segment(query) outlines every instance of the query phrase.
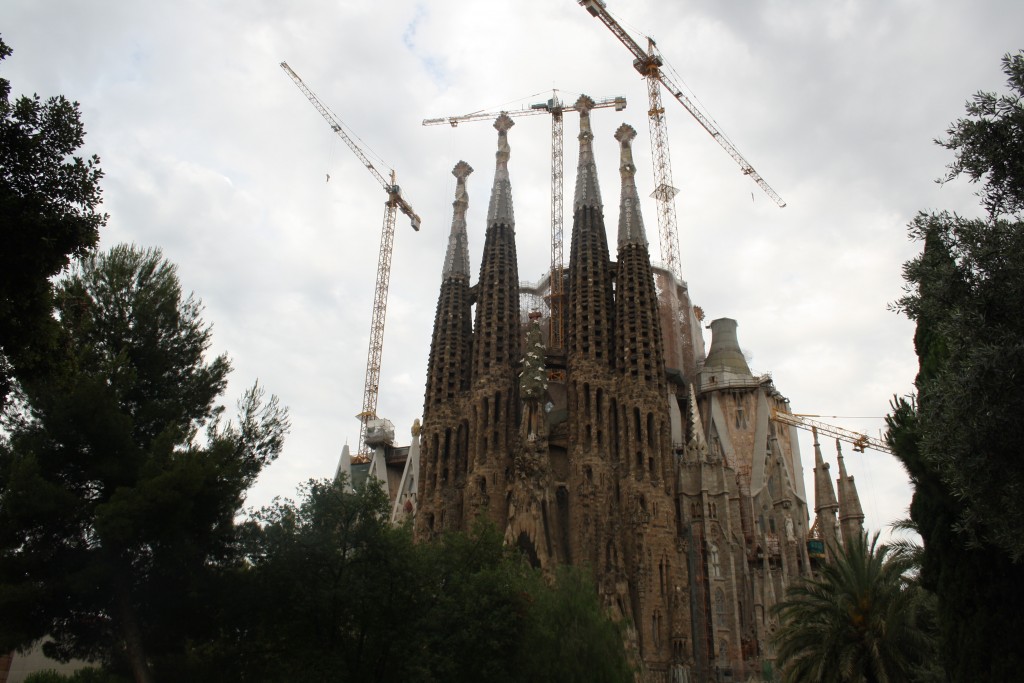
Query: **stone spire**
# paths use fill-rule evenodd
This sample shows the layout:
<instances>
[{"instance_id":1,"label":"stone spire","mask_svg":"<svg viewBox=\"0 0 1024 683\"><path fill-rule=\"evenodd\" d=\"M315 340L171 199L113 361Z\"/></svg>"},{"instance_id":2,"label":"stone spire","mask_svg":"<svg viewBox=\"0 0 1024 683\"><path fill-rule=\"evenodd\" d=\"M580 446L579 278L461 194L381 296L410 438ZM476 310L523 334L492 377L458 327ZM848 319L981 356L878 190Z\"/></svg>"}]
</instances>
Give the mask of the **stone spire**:
<instances>
[{"instance_id":1,"label":"stone spire","mask_svg":"<svg viewBox=\"0 0 1024 683\"><path fill-rule=\"evenodd\" d=\"M466 189L466 179L473 171L472 167L464 161L459 161L451 172L457 179L455 198L453 202L453 216L447 251L442 276L445 279L453 277L463 277L468 279L470 275L470 269L466 217L468 205L468 195Z\"/></svg>"},{"instance_id":2,"label":"stone spire","mask_svg":"<svg viewBox=\"0 0 1024 683\"><path fill-rule=\"evenodd\" d=\"M507 134L514 122L504 113L494 123L499 135L495 173L487 219L487 226L476 289L476 302L473 332L470 388L460 418L465 424L465 429L453 431L451 437L467 457L468 467L466 479L458 484L464 487L465 510L461 517L466 521L484 512L501 528L505 526L508 512L506 499L496 488L513 466L513 448L518 438L518 366L522 359L519 302L519 281L511 188L508 167L510 152ZM469 433L480 436L470 443Z\"/></svg>"},{"instance_id":3,"label":"stone spire","mask_svg":"<svg viewBox=\"0 0 1024 683\"><path fill-rule=\"evenodd\" d=\"M848 476L845 466L839 439L836 439L836 445L838 461L839 475L837 482L838 486L838 503L840 527L844 544L848 544L860 537L863 532L864 514L859 500L859 496L852 476Z\"/></svg>"},{"instance_id":4,"label":"stone spire","mask_svg":"<svg viewBox=\"0 0 1024 683\"><path fill-rule=\"evenodd\" d=\"M456 397L459 392L469 388L469 365L472 334L471 304L469 290L469 262L465 215L468 205L466 179L474 170L465 162L460 160L451 173L457 178L452 225L436 312L429 358L424 409L424 419L430 426L432 413L435 408Z\"/></svg>"},{"instance_id":5,"label":"stone spire","mask_svg":"<svg viewBox=\"0 0 1024 683\"><path fill-rule=\"evenodd\" d=\"M615 291L615 365L623 374L660 389L665 385L664 365L658 299L639 204L635 181L635 167L632 162L631 144L637 133L632 127L624 124L616 131L615 137L620 143L621 202L619 216L616 293Z\"/></svg>"},{"instance_id":6,"label":"stone spire","mask_svg":"<svg viewBox=\"0 0 1024 683\"><path fill-rule=\"evenodd\" d=\"M708 447L697 403L694 385L692 382L689 387L689 399L688 418L690 430L690 436L686 448L688 461L703 462L707 460L708 452Z\"/></svg>"},{"instance_id":7,"label":"stone spire","mask_svg":"<svg viewBox=\"0 0 1024 683\"><path fill-rule=\"evenodd\" d=\"M515 124L507 114L501 114L493 125L498 131L498 150L496 154L496 169L490 199L485 240L477 286L476 314L474 328L473 359L473 379L478 382L491 368L510 367L520 361L519 282L514 227L514 216L508 168L510 153L507 132Z\"/></svg>"},{"instance_id":8,"label":"stone spire","mask_svg":"<svg viewBox=\"0 0 1024 683\"><path fill-rule=\"evenodd\" d=\"M507 114L502 114L494 121L494 126L498 131L498 150L496 154L496 170L490 200L488 212L488 226L498 224L514 227L514 216L511 189L508 168L508 163L510 156L510 148L507 138L507 132L514 126L514 121Z\"/></svg>"},{"instance_id":9,"label":"stone spire","mask_svg":"<svg viewBox=\"0 0 1024 683\"><path fill-rule=\"evenodd\" d=\"M838 542L837 531L837 511L839 507L833 487L828 464L824 462L818 439L817 428L812 428L814 445L815 463L814 469L816 526L821 540L825 543L827 552L831 553Z\"/></svg>"},{"instance_id":10,"label":"stone spire","mask_svg":"<svg viewBox=\"0 0 1024 683\"><path fill-rule=\"evenodd\" d=\"M578 99L575 106L580 112L580 146L574 206L569 268L569 302L567 320L568 342L567 347L571 361L585 363L596 361L599 366L613 367L613 274L610 260L602 206L592 145L593 134L590 129L589 111L594 101L584 95Z\"/></svg>"},{"instance_id":11,"label":"stone spire","mask_svg":"<svg viewBox=\"0 0 1024 683\"><path fill-rule=\"evenodd\" d=\"M637 134L634 128L624 123L615 133L615 138L620 142L620 167L621 185L620 206L618 230L618 242L620 246L627 243L647 244L645 232L635 180L636 169L633 158L631 145Z\"/></svg>"},{"instance_id":12,"label":"stone spire","mask_svg":"<svg viewBox=\"0 0 1024 683\"><path fill-rule=\"evenodd\" d=\"M588 95L581 95L575 103L575 107L580 116L580 131L578 138L580 145L574 204L574 212L584 206L588 206L600 210L603 206L600 193L592 144L593 136L590 123L590 111L594 106L594 102Z\"/></svg>"}]
</instances>

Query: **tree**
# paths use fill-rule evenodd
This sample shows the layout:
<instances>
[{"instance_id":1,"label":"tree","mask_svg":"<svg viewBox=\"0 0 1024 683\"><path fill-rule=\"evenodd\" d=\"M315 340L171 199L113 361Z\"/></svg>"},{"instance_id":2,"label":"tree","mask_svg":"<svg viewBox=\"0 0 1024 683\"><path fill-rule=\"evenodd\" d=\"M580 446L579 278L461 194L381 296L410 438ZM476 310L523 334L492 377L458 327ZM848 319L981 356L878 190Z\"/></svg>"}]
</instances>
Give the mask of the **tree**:
<instances>
[{"instance_id":1,"label":"tree","mask_svg":"<svg viewBox=\"0 0 1024 683\"><path fill-rule=\"evenodd\" d=\"M1024 441L1024 424L1019 419L1024 403L1024 318L1020 314L1020 302L1024 300L1024 222L1010 218L1024 207L1024 52L1002 59L1012 95L978 94L967 104L968 118L954 123L942 145L955 151L948 178L965 174L984 185L979 193L989 213L988 220L970 220L944 212L918 215L910 225L910 236L924 244L923 253L903 266L908 289L896 307L918 323L922 336L917 353L931 356L917 379L921 455L962 505L957 525L970 541L985 540L1005 550L1015 562L1024 559L1024 541L1019 532L1024 523L1024 461L1019 457Z\"/></svg>"},{"instance_id":2,"label":"tree","mask_svg":"<svg viewBox=\"0 0 1024 683\"><path fill-rule=\"evenodd\" d=\"M73 259L89 254L98 242L100 229L108 218L97 210L101 200L99 158L74 156L83 145L84 131L78 104L58 95L44 100L37 95L10 100L10 81L0 77L0 225L3 231L3 247L0 251L0 408L10 392L13 372L25 375L42 372L51 355L57 327L52 317L52 287L50 279L65 270ZM0 62L13 51L0 39Z\"/></svg>"},{"instance_id":3,"label":"tree","mask_svg":"<svg viewBox=\"0 0 1024 683\"><path fill-rule=\"evenodd\" d=\"M388 498L374 480L350 492L342 481L308 481L297 502L276 500L247 523L241 542L246 558L226 587L219 638L194 651L189 670L177 672L177 680L335 681L471 683L566 682L630 683L633 679L626 661L622 634L602 609L594 585L572 570L561 571L552 583L511 549L502 546L502 534L483 521L469 533L447 533L432 542L413 544L410 527L394 527L388 522Z\"/></svg>"},{"instance_id":4,"label":"tree","mask_svg":"<svg viewBox=\"0 0 1024 683\"><path fill-rule=\"evenodd\" d=\"M895 306L917 323L914 342L919 364L915 396L894 400L887 438L915 486L909 516L923 538L920 584L936 594L941 659L952 681L1009 680L1019 677L1024 661L1016 642L1024 624L1024 545L1018 530L1024 521L1024 468L1020 456L1024 441L1020 418L1024 394L1019 378L1024 370L1024 322L1019 313L1024 290L1024 224L1020 222L1024 193L1024 53L1004 56L1003 65L1012 93L1009 97L979 92L967 106L968 117L953 124L941 144L956 153L945 180L963 175L982 184L979 194L988 216L973 221L944 212L918 215L910 225L910 235L924 244L920 255L903 266L908 290Z\"/></svg>"},{"instance_id":5,"label":"tree","mask_svg":"<svg viewBox=\"0 0 1024 683\"><path fill-rule=\"evenodd\" d=\"M923 616L918 587L904 577L911 564L903 555L890 556L888 547L879 544L877 532L869 541L866 535L832 552L834 560L822 566L818 576L797 582L788 588L784 599L773 608L781 623L773 637L783 681L797 683L855 682L876 683L908 681L916 664L928 658L933 648L930 634L920 623Z\"/></svg>"},{"instance_id":6,"label":"tree","mask_svg":"<svg viewBox=\"0 0 1024 683\"><path fill-rule=\"evenodd\" d=\"M152 681L150 667L162 656L179 655L185 639L204 624L201 605L211 590L210 573L233 556L236 516L247 490L263 467L279 454L288 425L286 412L256 385L240 399L238 423L223 423L217 402L231 366L224 355L207 360L211 331L201 318L201 303L183 295L175 267L157 251L122 245L86 259L56 286L56 307L61 326L62 372L50 374L44 381L23 380L24 402L7 406L4 416L8 436L0 444L0 644L0 650L24 647L46 634L54 639L43 650L59 659L80 658L129 667L137 681Z\"/></svg>"}]
</instances>

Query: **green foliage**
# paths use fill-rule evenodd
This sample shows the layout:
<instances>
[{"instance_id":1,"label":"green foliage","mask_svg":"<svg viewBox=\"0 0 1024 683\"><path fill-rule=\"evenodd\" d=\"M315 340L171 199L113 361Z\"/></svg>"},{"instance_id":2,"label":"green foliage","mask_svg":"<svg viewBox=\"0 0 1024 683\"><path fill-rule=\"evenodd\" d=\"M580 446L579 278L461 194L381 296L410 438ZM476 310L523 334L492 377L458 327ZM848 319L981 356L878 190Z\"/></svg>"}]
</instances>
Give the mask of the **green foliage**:
<instances>
[{"instance_id":1,"label":"green foliage","mask_svg":"<svg viewBox=\"0 0 1024 683\"><path fill-rule=\"evenodd\" d=\"M922 538L920 584L935 595L940 657L950 681L1015 680L1024 666L1024 657L1016 643L1024 626L1024 547L1019 531L1024 520L1024 461L1019 458L1024 438L1020 417L1024 402L1024 320L1019 313L1024 296L1024 190L1024 52L1002 60L1012 94L979 93L967 105L968 117L954 123L942 145L956 152L946 180L962 175L983 185L979 194L989 215L986 220L969 220L943 212L918 215L910 225L910 235L923 243L922 253L903 267L908 290L896 307L917 322L915 345L920 364L916 397L894 400L887 439L915 485L909 516Z\"/></svg>"},{"instance_id":2,"label":"green foliage","mask_svg":"<svg viewBox=\"0 0 1024 683\"><path fill-rule=\"evenodd\" d=\"M240 542L247 560L225 586L219 638L193 647L187 666L173 677L196 681L332 681L337 680L435 682L602 681L631 682L620 633L601 608L593 584L567 569L551 583L503 545L501 536L492 526L482 522L470 534L450 533L431 543L413 544L410 528L389 525L387 499L375 481L351 493L342 482L310 481L303 487L299 502L279 501L259 512L246 526Z\"/></svg>"},{"instance_id":3,"label":"green foliage","mask_svg":"<svg viewBox=\"0 0 1024 683\"><path fill-rule=\"evenodd\" d=\"M55 341L56 327L52 317L52 286L49 279L63 271L72 260L88 254L96 245L107 216L97 211L102 197L99 182L103 175L96 156L86 159L75 155L82 146L85 132L77 103L58 96L43 100L37 95L11 100L9 80L0 78L0 223L4 247L0 251L0 408L11 389L12 373L33 377L44 371ZM11 49L0 39L0 61L11 54Z\"/></svg>"},{"instance_id":4,"label":"green foliage","mask_svg":"<svg viewBox=\"0 0 1024 683\"><path fill-rule=\"evenodd\" d=\"M96 668L82 668L70 674L61 674L53 670L45 670L30 674L24 679L24 683L128 683L128 679L104 671Z\"/></svg>"},{"instance_id":5,"label":"green foliage","mask_svg":"<svg viewBox=\"0 0 1024 683\"><path fill-rule=\"evenodd\" d=\"M780 620L779 630L772 636L784 682L893 682L910 680L915 667L931 658L933 644L927 626L926 599L916 585L904 577L911 565L905 555L891 555L875 534L870 541L864 536L840 549L833 549L834 560L822 567L818 576L795 583L787 591L785 599L774 608Z\"/></svg>"},{"instance_id":6,"label":"green foliage","mask_svg":"<svg viewBox=\"0 0 1024 683\"><path fill-rule=\"evenodd\" d=\"M212 574L235 553L235 519L246 491L265 464L277 457L288 425L286 413L256 385L240 400L238 424L222 424L216 401L224 389L230 366L225 356L206 361L211 329L202 321L200 303L183 295L175 269L156 251L120 246L88 259L58 284L55 298L61 323L62 370L43 381L23 381L25 404L8 407L3 418L10 437L0 444L0 625L0 649L18 648L46 634L54 639L43 647L48 656L129 663L141 681L150 662L180 654L187 634L201 634L207 623L204 604L213 591Z\"/></svg>"},{"instance_id":7,"label":"green foliage","mask_svg":"<svg viewBox=\"0 0 1024 683\"><path fill-rule=\"evenodd\" d=\"M984 92L979 92L965 105L969 118L957 120L947 131L948 139L935 142L955 152L955 161L948 166L949 171L944 180L951 180L965 173L971 182L984 182L980 194L992 220L1004 214L1019 215L1024 208L1024 157L1021 153L1024 148L1024 104L1021 99L1024 94L1024 51L1013 55L1007 54L1001 59L1011 93L1006 95Z\"/></svg>"},{"instance_id":8,"label":"green foliage","mask_svg":"<svg viewBox=\"0 0 1024 683\"><path fill-rule=\"evenodd\" d=\"M1020 314L1020 302L1024 300L1024 224L1017 222L968 220L942 213L918 216L911 225L911 234L925 243L924 253L905 265L905 277L914 288L898 302L901 310L919 323L922 337L918 341L923 371L918 378L921 453L962 506L957 525L973 542L983 539L1003 548L1015 561L1024 558L1024 541L1019 532L1024 525L1024 463L1019 456L1024 439L1024 423L1016 417L1024 413L1024 318Z\"/></svg>"}]
</instances>

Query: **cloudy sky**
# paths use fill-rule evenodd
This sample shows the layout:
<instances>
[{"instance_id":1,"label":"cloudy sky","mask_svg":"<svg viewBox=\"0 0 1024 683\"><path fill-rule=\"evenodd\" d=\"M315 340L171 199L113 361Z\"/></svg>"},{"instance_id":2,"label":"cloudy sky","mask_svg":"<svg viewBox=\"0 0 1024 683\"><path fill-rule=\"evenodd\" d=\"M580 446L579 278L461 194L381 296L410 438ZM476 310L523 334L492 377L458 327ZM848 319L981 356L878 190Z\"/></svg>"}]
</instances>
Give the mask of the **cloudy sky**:
<instances>
[{"instance_id":1,"label":"cloudy sky","mask_svg":"<svg viewBox=\"0 0 1024 683\"><path fill-rule=\"evenodd\" d=\"M477 170L469 179L472 267L478 268L496 139L488 122L423 128L422 118L524 107L558 93L570 103L582 92L596 99L624 95L629 108L594 112L595 147L609 226L614 226L618 191L616 127L625 120L641 133L636 149L640 195L652 190L645 87L622 44L573 0L393 0L373 3L354 0L178 0L172 3L111 0L6 0L0 4L0 32L15 54L0 67L16 93L63 94L81 103L89 152L101 155L108 226L101 242L159 246L178 265L184 285L204 300L217 352L228 351L235 365L228 403L257 378L291 409L293 428L283 456L266 472L248 498L254 506L293 492L300 480L332 475L342 444L356 444L384 197L380 187L278 66L285 59L397 178L424 223L416 234L400 216L395 244L378 413L395 421L402 443L422 406L426 358L454 191L451 167L462 158ZM755 372L770 372L795 411L878 436L892 395L910 392L916 370L911 323L886 308L901 293L900 265L917 251L904 228L917 211L949 208L969 216L978 213L970 185L935 183L951 155L934 144L974 91L1003 89L999 57L1023 47L1024 3L1001 0L849 0L752 2L608 0L609 8L640 42L651 34L682 82L789 207L777 209L680 105L666 96L683 270L694 300L709 316L738 319L740 340ZM521 117L509 136L521 275L538 280L549 259L550 119ZM898 462L871 451L847 458L872 529L905 515L911 492ZM566 118L566 188L575 178L577 118ZM653 199L644 211L653 251L657 254ZM808 483L813 460L809 433L800 439Z\"/></svg>"}]
</instances>

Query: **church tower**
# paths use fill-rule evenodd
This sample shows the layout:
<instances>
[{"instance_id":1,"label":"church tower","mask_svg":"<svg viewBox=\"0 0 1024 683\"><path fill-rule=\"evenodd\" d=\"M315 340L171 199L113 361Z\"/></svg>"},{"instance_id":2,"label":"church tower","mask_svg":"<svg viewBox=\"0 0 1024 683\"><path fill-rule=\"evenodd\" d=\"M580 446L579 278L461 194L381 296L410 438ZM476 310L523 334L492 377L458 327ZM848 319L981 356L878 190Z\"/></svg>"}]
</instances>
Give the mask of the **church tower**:
<instances>
[{"instance_id":1,"label":"church tower","mask_svg":"<svg viewBox=\"0 0 1024 683\"><path fill-rule=\"evenodd\" d=\"M570 490L562 489L556 492L559 509L568 508L570 534L566 536L565 561L599 567L614 561L622 555L612 525L617 517L609 507L610 494L616 490L612 450L618 428L617 407L612 395L614 388L613 359L613 278L594 154L590 115L593 100L584 95L575 104L580 116L579 155L573 207L573 221L569 267L567 322L567 391L569 476L580 484Z\"/></svg>"},{"instance_id":2,"label":"church tower","mask_svg":"<svg viewBox=\"0 0 1024 683\"><path fill-rule=\"evenodd\" d=\"M675 553L675 493L674 466L669 425L667 390L657 298L645 231L640 211L631 144L637 132L625 124L616 131L615 138L619 143L621 189L618 228L614 319L614 366L616 377L614 400L618 407L613 422L618 424L613 439L614 459L617 470L618 506L622 532L621 543L630 604L642 656L652 668L667 670L671 656L673 632L686 626L680 609L668 599L675 586L685 585L685 569Z\"/></svg>"},{"instance_id":3,"label":"church tower","mask_svg":"<svg viewBox=\"0 0 1024 683\"><path fill-rule=\"evenodd\" d=\"M422 427L414 439L420 461L415 522L417 538L428 538L448 529L468 530L477 515L486 515L532 564L546 570L569 563L592 571L604 603L627 624L626 635L645 682L744 680L758 676L769 654L773 608L793 580L811 571L806 545L809 517L795 428L777 425L771 417L790 408L768 375L753 375L736 339L736 321L724 317L711 322L712 344L706 359L696 311L690 305L685 285L653 268L641 213L632 146L637 132L626 124L616 130L621 184L615 254L610 253L594 151L590 98L582 95L573 107L580 113L579 152L564 312L566 331L563 348L544 349L543 309L534 287L528 324L522 316L509 168L509 115L497 118L498 148L478 281L471 286L466 230L468 164L457 164L454 212L431 343ZM854 488L840 459L840 501L816 445L819 529L837 539L837 512L851 531L863 518Z\"/></svg>"},{"instance_id":4,"label":"church tower","mask_svg":"<svg viewBox=\"0 0 1024 683\"><path fill-rule=\"evenodd\" d=\"M427 534L459 526L462 506L462 489L467 473L468 455L466 446L468 425L462 409L467 399L470 377L470 354L472 342L470 287L470 271L466 216L468 205L466 180L473 170L466 162L460 161L452 171L457 183L453 205L453 217L435 317L429 358L423 416L421 458L422 462L417 530Z\"/></svg>"},{"instance_id":5,"label":"church tower","mask_svg":"<svg viewBox=\"0 0 1024 683\"><path fill-rule=\"evenodd\" d=\"M470 477L466 484L466 515L463 524L484 513L502 529L507 521L505 491L510 479L519 423L518 368L521 361L521 338L519 304L519 282L512 194L508 166L510 151L507 135L514 123L508 115L500 115L493 124L499 133L495 172L488 211L485 240L476 291L476 307L471 361L472 377L465 413L469 416L469 430L465 437L467 450L471 455L469 465Z\"/></svg>"}]
</instances>

